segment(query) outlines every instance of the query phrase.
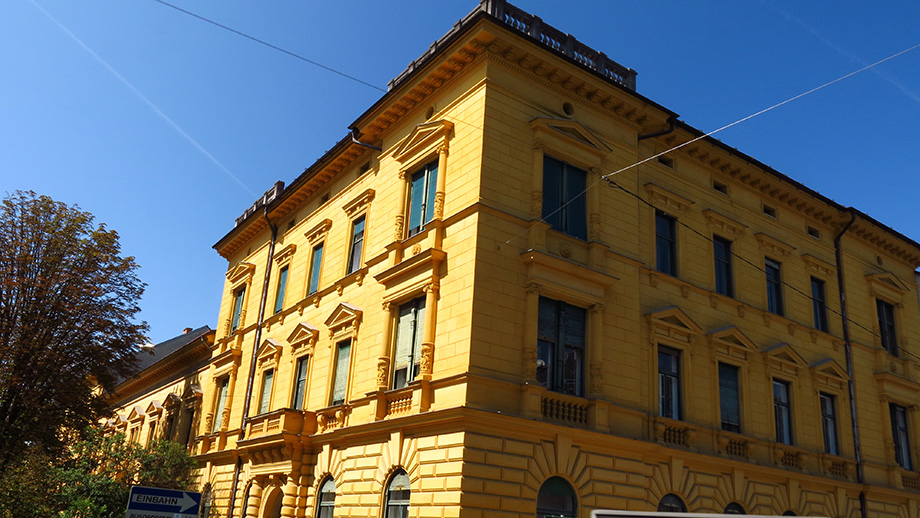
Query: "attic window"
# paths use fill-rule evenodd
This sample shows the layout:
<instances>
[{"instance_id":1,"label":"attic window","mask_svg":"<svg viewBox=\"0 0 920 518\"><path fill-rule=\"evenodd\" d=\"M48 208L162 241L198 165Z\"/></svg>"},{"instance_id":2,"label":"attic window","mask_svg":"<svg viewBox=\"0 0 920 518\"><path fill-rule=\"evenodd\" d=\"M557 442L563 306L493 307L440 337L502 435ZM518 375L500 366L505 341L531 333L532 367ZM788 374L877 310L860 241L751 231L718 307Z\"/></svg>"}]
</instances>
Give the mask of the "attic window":
<instances>
[{"instance_id":1,"label":"attic window","mask_svg":"<svg viewBox=\"0 0 920 518\"><path fill-rule=\"evenodd\" d=\"M370 170L371 165L370 161L369 161L365 163L359 168L358 173L360 175Z\"/></svg>"},{"instance_id":2,"label":"attic window","mask_svg":"<svg viewBox=\"0 0 920 518\"><path fill-rule=\"evenodd\" d=\"M326 192L328 193L323 194L320 199L320 204L323 204L329 201L330 195L330 193Z\"/></svg>"},{"instance_id":3,"label":"attic window","mask_svg":"<svg viewBox=\"0 0 920 518\"><path fill-rule=\"evenodd\" d=\"M287 231L289 231L293 229L296 223L296 218L291 220L290 220L287 227Z\"/></svg>"},{"instance_id":4,"label":"attic window","mask_svg":"<svg viewBox=\"0 0 920 518\"><path fill-rule=\"evenodd\" d=\"M673 168L673 159L672 159L668 157L662 156L657 158L658 163L659 163L664 166L669 168Z\"/></svg>"},{"instance_id":5,"label":"attic window","mask_svg":"<svg viewBox=\"0 0 920 518\"><path fill-rule=\"evenodd\" d=\"M762 207L763 213L768 216L772 218L776 218L777 217L777 213L775 208L771 206L764 204Z\"/></svg>"},{"instance_id":6,"label":"attic window","mask_svg":"<svg viewBox=\"0 0 920 518\"><path fill-rule=\"evenodd\" d=\"M812 237L816 239L820 239L820 231L816 228L811 226L807 226L807 233Z\"/></svg>"},{"instance_id":7,"label":"attic window","mask_svg":"<svg viewBox=\"0 0 920 518\"><path fill-rule=\"evenodd\" d=\"M726 184L714 180L712 185L714 190L723 194L728 194L728 188Z\"/></svg>"}]
</instances>

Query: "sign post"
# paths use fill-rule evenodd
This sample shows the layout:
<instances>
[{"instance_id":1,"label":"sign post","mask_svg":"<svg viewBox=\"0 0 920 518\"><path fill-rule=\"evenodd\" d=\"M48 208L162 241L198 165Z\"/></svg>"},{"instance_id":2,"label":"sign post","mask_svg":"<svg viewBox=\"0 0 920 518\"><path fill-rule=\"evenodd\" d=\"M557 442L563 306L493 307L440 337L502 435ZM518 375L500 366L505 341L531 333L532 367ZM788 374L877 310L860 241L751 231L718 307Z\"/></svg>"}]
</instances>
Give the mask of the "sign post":
<instances>
[{"instance_id":1,"label":"sign post","mask_svg":"<svg viewBox=\"0 0 920 518\"><path fill-rule=\"evenodd\" d=\"M155 488L139 486L132 486L130 492L125 518L198 518L201 500L201 494L197 492Z\"/></svg>"}]
</instances>

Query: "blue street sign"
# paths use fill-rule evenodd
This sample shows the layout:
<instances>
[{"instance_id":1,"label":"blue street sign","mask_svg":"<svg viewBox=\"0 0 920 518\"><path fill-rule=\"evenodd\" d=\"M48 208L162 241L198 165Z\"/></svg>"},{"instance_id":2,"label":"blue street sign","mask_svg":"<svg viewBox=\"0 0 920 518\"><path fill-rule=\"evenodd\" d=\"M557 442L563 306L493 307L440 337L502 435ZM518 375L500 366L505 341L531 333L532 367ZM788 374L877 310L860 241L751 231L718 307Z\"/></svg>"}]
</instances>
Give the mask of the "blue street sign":
<instances>
[{"instance_id":1,"label":"blue street sign","mask_svg":"<svg viewBox=\"0 0 920 518\"><path fill-rule=\"evenodd\" d=\"M201 500L201 494L197 492L165 489L137 486L132 486L126 512L126 518L194 518L198 516Z\"/></svg>"}]
</instances>

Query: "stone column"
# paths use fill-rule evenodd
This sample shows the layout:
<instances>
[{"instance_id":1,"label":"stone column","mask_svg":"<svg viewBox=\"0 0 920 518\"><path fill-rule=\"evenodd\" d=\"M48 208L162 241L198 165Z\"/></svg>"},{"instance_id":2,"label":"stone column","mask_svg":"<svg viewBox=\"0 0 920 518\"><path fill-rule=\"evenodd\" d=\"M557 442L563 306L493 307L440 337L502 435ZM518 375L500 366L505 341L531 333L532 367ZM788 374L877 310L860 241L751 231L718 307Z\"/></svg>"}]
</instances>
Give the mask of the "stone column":
<instances>
[{"instance_id":1,"label":"stone column","mask_svg":"<svg viewBox=\"0 0 920 518\"><path fill-rule=\"evenodd\" d=\"M256 478L253 480L248 493L248 497L246 504L245 514L246 518L258 518L258 513L261 501L263 489L258 479Z\"/></svg>"},{"instance_id":2,"label":"stone column","mask_svg":"<svg viewBox=\"0 0 920 518\"><path fill-rule=\"evenodd\" d=\"M393 320L391 302L386 301L382 303L382 310L384 318L384 324L377 365L377 372L376 385L378 390L387 390L389 379L390 349Z\"/></svg>"},{"instance_id":3,"label":"stone column","mask_svg":"<svg viewBox=\"0 0 920 518\"><path fill-rule=\"evenodd\" d=\"M438 148L438 168L433 217L436 219L443 219L444 215L444 203L446 187L446 175L449 150L448 145L445 143Z\"/></svg>"},{"instance_id":4,"label":"stone column","mask_svg":"<svg viewBox=\"0 0 920 518\"><path fill-rule=\"evenodd\" d=\"M589 365L588 379L589 383L588 390L588 398L595 399L601 397L603 390L603 377L602 368L604 359L603 354L604 335L603 330L603 324L604 304L593 304L589 309L589 327L587 335L588 339L586 344L588 353L587 358Z\"/></svg>"},{"instance_id":5,"label":"stone column","mask_svg":"<svg viewBox=\"0 0 920 518\"><path fill-rule=\"evenodd\" d=\"M431 380L433 369L433 359L436 321L437 313L437 306L439 286L439 281L435 279L425 286L426 299L425 302L425 317L424 326L422 334L421 359L419 378L425 380Z\"/></svg>"},{"instance_id":6,"label":"stone column","mask_svg":"<svg viewBox=\"0 0 920 518\"><path fill-rule=\"evenodd\" d=\"M538 357L537 358L539 295L539 286L535 283L531 283L526 286L525 318L524 322L523 345L523 369L522 376L525 383L537 384L536 374Z\"/></svg>"}]
</instances>

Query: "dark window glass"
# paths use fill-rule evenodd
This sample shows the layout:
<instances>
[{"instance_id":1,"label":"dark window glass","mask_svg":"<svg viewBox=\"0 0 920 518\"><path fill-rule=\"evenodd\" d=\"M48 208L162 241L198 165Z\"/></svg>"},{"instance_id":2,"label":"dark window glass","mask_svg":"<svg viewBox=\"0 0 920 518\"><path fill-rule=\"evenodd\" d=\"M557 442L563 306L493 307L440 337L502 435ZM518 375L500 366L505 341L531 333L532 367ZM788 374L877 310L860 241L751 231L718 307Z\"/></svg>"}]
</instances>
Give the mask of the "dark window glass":
<instances>
[{"instance_id":1,"label":"dark window glass","mask_svg":"<svg viewBox=\"0 0 920 518\"><path fill-rule=\"evenodd\" d=\"M659 416L674 419L681 419L681 390L680 367L680 351L659 345L658 352L658 378L659 400Z\"/></svg>"},{"instance_id":2,"label":"dark window glass","mask_svg":"<svg viewBox=\"0 0 920 518\"><path fill-rule=\"evenodd\" d=\"M196 412L194 407L191 407L185 410L186 426L184 431L182 439L180 442L187 446L193 440L194 436L194 426L195 416Z\"/></svg>"},{"instance_id":3,"label":"dark window glass","mask_svg":"<svg viewBox=\"0 0 920 518\"><path fill-rule=\"evenodd\" d=\"M338 343L336 359L334 369L334 378L332 398L332 405L338 405L344 403L346 398L350 356L350 352L351 340L346 340Z\"/></svg>"},{"instance_id":4,"label":"dark window glass","mask_svg":"<svg viewBox=\"0 0 920 518\"><path fill-rule=\"evenodd\" d=\"M825 281L812 277L811 280L811 286L813 313L814 326L817 330L828 332L828 327L825 287Z\"/></svg>"},{"instance_id":5,"label":"dark window glass","mask_svg":"<svg viewBox=\"0 0 920 518\"><path fill-rule=\"evenodd\" d=\"M890 404L890 409L892 432L894 443L895 462L906 470L912 470L912 461L910 447L910 441L908 429L907 409L902 406L894 404Z\"/></svg>"},{"instance_id":6,"label":"dark window glass","mask_svg":"<svg viewBox=\"0 0 920 518\"><path fill-rule=\"evenodd\" d=\"M438 168L438 161L433 161L412 175L409 196L408 236L412 236L422 231L424 227L433 217Z\"/></svg>"},{"instance_id":7,"label":"dark window glass","mask_svg":"<svg viewBox=\"0 0 920 518\"><path fill-rule=\"evenodd\" d=\"M714 236L713 240L715 283L716 292L730 297L734 297L732 271L731 242L718 236Z\"/></svg>"},{"instance_id":8,"label":"dark window glass","mask_svg":"<svg viewBox=\"0 0 920 518\"><path fill-rule=\"evenodd\" d=\"M217 397L215 413L213 421L213 427L212 432L216 432L220 430L223 423L223 414L226 407L226 402L229 390L229 377L225 377L218 381L219 388Z\"/></svg>"},{"instance_id":9,"label":"dark window glass","mask_svg":"<svg viewBox=\"0 0 920 518\"><path fill-rule=\"evenodd\" d=\"M392 477L390 482L387 487L385 518L408 518L410 499L410 481L405 471L399 469Z\"/></svg>"},{"instance_id":10,"label":"dark window glass","mask_svg":"<svg viewBox=\"0 0 920 518\"><path fill-rule=\"evenodd\" d=\"M313 248L310 272L308 283L307 295L315 294L318 289L320 280L324 243L320 243Z\"/></svg>"},{"instance_id":11,"label":"dark window glass","mask_svg":"<svg viewBox=\"0 0 920 518\"><path fill-rule=\"evenodd\" d=\"M537 497L537 518L575 518L577 515L577 496L569 483L561 477L551 477L545 481L541 487Z\"/></svg>"},{"instance_id":12,"label":"dark window glass","mask_svg":"<svg viewBox=\"0 0 920 518\"><path fill-rule=\"evenodd\" d=\"M656 242L656 269L661 272L674 276L677 274L676 267L676 244L675 219L660 211L656 211L655 218Z\"/></svg>"},{"instance_id":13,"label":"dark window glass","mask_svg":"<svg viewBox=\"0 0 920 518\"><path fill-rule=\"evenodd\" d=\"M738 433L741 431L740 406L739 368L733 365L722 363L718 363L719 371L719 382L721 429L728 431Z\"/></svg>"},{"instance_id":14,"label":"dark window glass","mask_svg":"<svg viewBox=\"0 0 920 518\"><path fill-rule=\"evenodd\" d=\"M421 351L422 330L425 312L425 298L421 297L399 307L393 370L393 388L403 388L416 377L419 370Z\"/></svg>"},{"instance_id":15,"label":"dark window glass","mask_svg":"<svg viewBox=\"0 0 920 518\"><path fill-rule=\"evenodd\" d=\"M746 514L745 509L739 503L733 502L727 505L723 513L724 514L731 514L742 515Z\"/></svg>"},{"instance_id":16,"label":"dark window glass","mask_svg":"<svg viewBox=\"0 0 920 518\"><path fill-rule=\"evenodd\" d=\"M782 292L782 287L780 263L767 258L765 264L767 300L768 311L780 315L784 315Z\"/></svg>"},{"instance_id":17,"label":"dark window glass","mask_svg":"<svg viewBox=\"0 0 920 518\"><path fill-rule=\"evenodd\" d=\"M774 408L774 412L776 435L777 442L792 445L792 434L791 411L790 388L787 382L773 379Z\"/></svg>"},{"instance_id":18,"label":"dark window glass","mask_svg":"<svg viewBox=\"0 0 920 518\"><path fill-rule=\"evenodd\" d=\"M358 270L361 266L362 253L364 236L365 222L365 216L362 216L355 220L353 225L352 242L351 242L347 273L352 273Z\"/></svg>"},{"instance_id":19,"label":"dark window glass","mask_svg":"<svg viewBox=\"0 0 920 518\"><path fill-rule=\"evenodd\" d=\"M880 335L882 346L890 354L894 356L898 356L897 336L896 337L895 323L894 306L887 302L877 298L877 309Z\"/></svg>"},{"instance_id":20,"label":"dark window glass","mask_svg":"<svg viewBox=\"0 0 920 518\"><path fill-rule=\"evenodd\" d=\"M231 333L235 332L239 328L245 296L246 287L242 285L234 294L233 307L231 321Z\"/></svg>"},{"instance_id":21,"label":"dark window glass","mask_svg":"<svg viewBox=\"0 0 920 518\"><path fill-rule=\"evenodd\" d=\"M264 372L262 379L262 384L260 394L260 401L258 409L259 414L261 414L269 411L271 395L273 385L274 369L269 369Z\"/></svg>"},{"instance_id":22,"label":"dark window glass","mask_svg":"<svg viewBox=\"0 0 920 518\"><path fill-rule=\"evenodd\" d=\"M584 309L551 299L541 297L539 303L537 380L544 386L553 391L580 396L584 395L585 327L586 323L586 313Z\"/></svg>"},{"instance_id":23,"label":"dark window glass","mask_svg":"<svg viewBox=\"0 0 920 518\"><path fill-rule=\"evenodd\" d=\"M274 313L278 313L283 309L283 305L285 293L288 274L288 265L280 269L278 283L276 293L274 308Z\"/></svg>"},{"instance_id":24,"label":"dark window glass","mask_svg":"<svg viewBox=\"0 0 920 518\"><path fill-rule=\"evenodd\" d=\"M819 396L821 410L823 435L825 452L834 455L839 455L838 447L837 432L836 410L835 405L835 397L821 392Z\"/></svg>"},{"instance_id":25,"label":"dark window glass","mask_svg":"<svg viewBox=\"0 0 920 518\"><path fill-rule=\"evenodd\" d=\"M543 218L552 228L584 240L587 240L587 213L586 192L587 173L581 169L545 155L543 171Z\"/></svg>"},{"instance_id":26,"label":"dark window glass","mask_svg":"<svg viewBox=\"0 0 920 518\"><path fill-rule=\"evenodd\" d=\"M681 498L674 494L671 493L664 496L659 503L657 509L658 512L687 513L687 507Z\"/></svg>"},{"instance_id":27,"label":"dark window glass","mask_svg":"<svg viewBox=\"0 0 920 518\"><path fill-rule=\"evenodd\" d=\"M306 384L309 362L309 356L302 356L297 361L295 375L294 389L292 399L292 408L299 410L305 409L305 401Z\"/></svg>"},{"instance_id":28,"label":"dark window glass","mask_svg":"<svg viewBox=\"0 0 920 518\"><path fill-rule=\"evenodd\" d=\"M323 483L320 489L318 497L316 518L333 518L334 512L336 491L336 487L334 479L328 477Z\"/></svg>"}]
</instances>

